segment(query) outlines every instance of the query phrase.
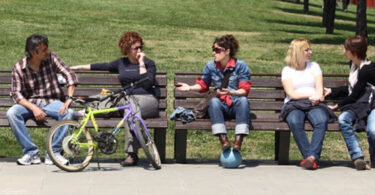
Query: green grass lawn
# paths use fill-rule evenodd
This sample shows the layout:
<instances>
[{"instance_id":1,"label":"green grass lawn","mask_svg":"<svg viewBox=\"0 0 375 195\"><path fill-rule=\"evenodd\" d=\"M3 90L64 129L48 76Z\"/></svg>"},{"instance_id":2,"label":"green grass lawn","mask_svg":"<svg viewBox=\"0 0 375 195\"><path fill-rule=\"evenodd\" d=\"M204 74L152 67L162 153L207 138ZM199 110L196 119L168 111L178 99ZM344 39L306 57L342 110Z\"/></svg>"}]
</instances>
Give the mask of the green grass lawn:
<instances>
[{"instance_id":1,"label":"green grass lawn","mask_svg":"<svg viewBox=\"0 0 375 195\"><path fill-rule=\"evenodd\" d=\"M124 31L138 31L145 40L145 54L157 63L158 70L168 72L169 114L172 110L173 86L173 73L177 71L202 71L206 62L212 59L211 45L215 37L231 33L240 41L240 50L237 57L247 62L253 73L279 73L284 65L284 59L290 41L296 38L303 37L312 41L313 59L320 64L324 73L347 73L347 61L343 53L343 42L347 37L355 35L355 19L356 5L349 5L349 12L336 11L335 30L334 35L326 35L321 23L322 7L322 0L310 0L310 15L303 14L303 4L295 4L293 0L264 0L260 1L246 0L229 1L225 0L146 0L142 1L128 0L42 0L0 0L0 54L0 68L11 68L23 55L26 37L33 33L48 34L50 42L49 47L59 55L67 64L72 65L109 61L122 57L117 42ZM187 158L217 158L220 152L219 141L208 132L189 131ZM243 157L249 159L274 159L273 132L254 132L244 141ZM346 160L350 159L340 133L328 133L324 145L322 159ZM3 127L0 131L0 156L18 156L22 153L10 129ZM375 40L375 9L367 8L369 40L370 45L368 56L371 60L375 55L375 48L372 44ZM32 130L30 133L43 152L46 129ZM173 158L173 129L169 128L167 136L167 158ZM300 159L301 155L293 141L290 152L291 159ZM368 145L364 133L359 135L366 150Z\"/></svg>"}]
</instances>

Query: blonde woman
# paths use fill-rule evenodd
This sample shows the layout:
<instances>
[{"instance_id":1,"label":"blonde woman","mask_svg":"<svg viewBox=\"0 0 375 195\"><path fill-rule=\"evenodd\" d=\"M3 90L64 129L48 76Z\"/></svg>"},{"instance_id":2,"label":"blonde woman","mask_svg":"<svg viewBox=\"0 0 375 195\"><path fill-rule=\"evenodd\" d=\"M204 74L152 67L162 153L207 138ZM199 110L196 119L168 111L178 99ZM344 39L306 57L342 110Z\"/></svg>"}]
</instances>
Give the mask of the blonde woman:
<instances>
[{"instance_id":1,"label":"blonde woman","mask_svg":"<svg viewBox=\"0 0 375 195\"><path fill-rule=\"evenodd\" d=\"M300 163L301 166L306 169L317 169L328 120L329 116L327 112L320 103L320 102L324 100L323 91L323 85L322 72L318 63L310 61L312 52L310 41L305 39L294 39L290 45L285 60L287 64L282 71L282 82L286 95L281 115L289 125L299 149L304 159ZM310 143L304 128L305 119L308 119L314 129L311 141Z\"/></svg>"}]
</instances>

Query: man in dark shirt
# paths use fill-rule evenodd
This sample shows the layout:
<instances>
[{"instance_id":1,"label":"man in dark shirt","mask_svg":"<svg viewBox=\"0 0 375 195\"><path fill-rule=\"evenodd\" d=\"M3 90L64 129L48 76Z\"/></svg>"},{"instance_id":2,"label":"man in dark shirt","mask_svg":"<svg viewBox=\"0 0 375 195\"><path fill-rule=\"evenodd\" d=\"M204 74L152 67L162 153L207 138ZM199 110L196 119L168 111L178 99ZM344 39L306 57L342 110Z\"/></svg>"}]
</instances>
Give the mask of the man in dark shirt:
<instances>
[{"instance_id":1,"label":"man in dark shirt","mask_svg":"<svg viewBox=\"0 0 375 195\"><path fill-rule=\"evenodd\" d=\"M39 156L39 149L32 141L29 133L24 123L29 119L34 119L38 122L43 122L47 116L51 117L59 121L64 120L72 120L74 117L74 111L69 109L74 91L75 87L79 82L76 76L55 53L51 52L48 47L48 40L47 36L34 34L27 38L25 52L26 56L19 61L13 66L12 73L12 83L10 95L12 99L16 104L11 107L7 112L8 121L17 140L21 145L23 154L22 158L18 159L17 163L21 165L39 164L41 162ZM52 145L57 159L64 163L69 162L59 154L61 150L61 139L56 139ZM67 95L65 98L63 90L58 81L58 73L62 75L66 80L66 85L68 86ZM45 164L52 164L47 154ZM64 128L59 132L64 133Z\"/></svg>"}]
</instances>

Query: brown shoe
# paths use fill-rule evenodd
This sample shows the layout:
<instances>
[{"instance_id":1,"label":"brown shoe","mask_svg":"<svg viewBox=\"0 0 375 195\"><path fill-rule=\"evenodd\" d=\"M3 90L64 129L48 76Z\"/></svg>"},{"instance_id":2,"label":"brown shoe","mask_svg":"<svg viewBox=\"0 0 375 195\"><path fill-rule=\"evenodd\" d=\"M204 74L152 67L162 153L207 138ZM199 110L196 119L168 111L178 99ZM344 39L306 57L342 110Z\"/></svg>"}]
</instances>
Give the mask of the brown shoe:
<instances>
[{"instance_id":1,"label":"brown shoe","mask_svg":"<svg viewBox=\"0 0 375 195\"><path fill-rule=\"evenodd\" d=\"M357 170L368 170L372 168L368 165L370 164L367 164L365 160L361 158L359 158L354 161L354 165Z\"/></svg>"},{"instance_id":2,"label":"brown shoe","mask_svg":"<svg viewBox=\"0 0 375 195\"><path fill-rule=\"evenodd\" d=\"M129 153L128 157L123 161L120 162L120 165L124 167L129 166L133 166L137 165L138 161L138 157L136 153Z\"/></svg>"},{"instance_id":3,"label":"brown shoe","mask_svg":"<svg viewBox=\"0 0 375 195\"><path fill-rule=\"evenodd\" d=\"M222 146L222 150L224 151L230 148L230 144L226 134L219 134L219 136L218 136Z\"/></svg>"},{"instance_id":4,"label":"brown shoe","mask_svg":"<svg viewBox=\"0 0 375 195\"><path fill-rule=\"evenodd\" d=\"M235 136L235 140L233 144L233 149L239 151L239 152L241 151L241 147L243 140L244 135L240 134L239 134Z\"/></svg>"}]
</instances>

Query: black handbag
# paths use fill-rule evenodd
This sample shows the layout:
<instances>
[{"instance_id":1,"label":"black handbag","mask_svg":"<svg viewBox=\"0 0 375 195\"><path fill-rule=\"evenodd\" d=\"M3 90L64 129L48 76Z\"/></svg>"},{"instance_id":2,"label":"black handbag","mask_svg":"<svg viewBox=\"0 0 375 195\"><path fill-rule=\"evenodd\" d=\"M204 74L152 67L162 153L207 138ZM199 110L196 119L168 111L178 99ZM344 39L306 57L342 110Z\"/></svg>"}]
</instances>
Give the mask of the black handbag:
<instances>
[{"instance_id":1,"label":"black handbag","mask_svg":"<svg viewBox=\"0 0 375 195\"><path fill-rule=\"evenodd\" d=\"M219 96L216 91L217 90L211 91L213 90L209 90L205 99L203 100L193 108L194 109L194 113L197 119L198 118L206 118L210 100L214 97L219 97ZM228 69L225 71L225 75L223 79L221 84L220 89L225 88L227 87L231 73L233 72L233 69Z\"/></svg>"}]
</instances>

